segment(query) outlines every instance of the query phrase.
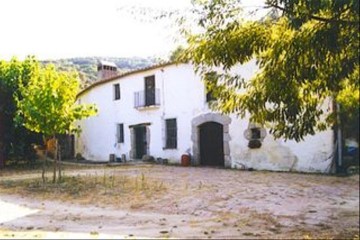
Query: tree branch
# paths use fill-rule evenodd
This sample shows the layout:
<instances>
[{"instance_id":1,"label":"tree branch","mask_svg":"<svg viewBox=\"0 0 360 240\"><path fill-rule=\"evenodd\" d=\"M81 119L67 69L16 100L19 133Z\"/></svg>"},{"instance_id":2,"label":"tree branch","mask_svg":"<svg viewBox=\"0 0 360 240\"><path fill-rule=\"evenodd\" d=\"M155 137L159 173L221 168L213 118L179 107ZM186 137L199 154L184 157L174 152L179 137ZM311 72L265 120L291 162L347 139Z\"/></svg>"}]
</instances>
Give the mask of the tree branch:
<instances>
[{"instance_id":1,"label":"tree branch","mask_svg":"<svg viewBox=\"0 0 360 240\"><path fill-rule=\"evenodd\" d=\"M314 15L309 14L308 17L311 19L328 23L332 23L347 24L352 25L359 24L359 22L357 21L352 21L339 19L329 18L322 17ZM285 8L275 4L270 4L267 6L272 7L278 9L286 13L291 13L285 9Z\"/></svg>"}]
</instances>

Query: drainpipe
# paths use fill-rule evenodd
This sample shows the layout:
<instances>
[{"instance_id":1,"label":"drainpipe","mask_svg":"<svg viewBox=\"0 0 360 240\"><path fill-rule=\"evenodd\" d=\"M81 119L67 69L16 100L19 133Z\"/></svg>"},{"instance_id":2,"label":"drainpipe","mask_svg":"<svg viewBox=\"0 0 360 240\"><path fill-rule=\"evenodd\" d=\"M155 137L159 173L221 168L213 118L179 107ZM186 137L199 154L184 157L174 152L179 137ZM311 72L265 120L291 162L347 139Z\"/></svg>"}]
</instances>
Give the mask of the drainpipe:
<instances>
[{"instance_id":1,"label":"drainpipe","mask_svg":"<svg viewBox=\"0 0 360 240\"><path fill-rule=\"evenodd\" d=\"M164 74L164 68L161 68L161 89L160 93L161 99L161 109L162 107L161 122L162 129L163 135L162 133L163 142L162 147L165 147L166 136L165 129L165 95L165 91Z\"/></svg>"},{"instance_id":2,"label":"drainpipe","mask_svg":"<svg viewBox=\"0 0 360 240\"><path fill-rule=\"evenodd\" d=\"M162 109L163 109L162 113L162 117L164 117L165 113L165 93L164 78L164 71L163 67L160 71L161 71L161 79L162 90L161 92L163 93L159 95L162 95L161 101Z\"/></svg>"}]
</instances>

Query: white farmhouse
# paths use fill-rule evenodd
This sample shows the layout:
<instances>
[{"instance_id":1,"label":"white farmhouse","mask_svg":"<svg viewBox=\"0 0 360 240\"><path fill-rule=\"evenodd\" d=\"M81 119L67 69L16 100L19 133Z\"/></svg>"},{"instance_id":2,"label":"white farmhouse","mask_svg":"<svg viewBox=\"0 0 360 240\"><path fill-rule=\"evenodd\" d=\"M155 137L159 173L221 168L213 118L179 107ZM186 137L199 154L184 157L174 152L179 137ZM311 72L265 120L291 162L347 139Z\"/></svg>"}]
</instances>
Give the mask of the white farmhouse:
<instances>
[{"instance_id":1,"label":"white farmhouse","mask_svg":"<svg viewBox=\"0 0 360 240\"><path fill-rule=\"evenodd\" d=\"M327 130L305 138L304 142L287 141L276 139L264 129L254 124L250 123L248 118L240 119L233 115L226 116L210 110L204 83L194 71L192 64L181 64L167 63L100 80L79 93L78 98L78 103L95 103L99 110L98 115L78 122L83 132L75 139L75 150L88 160L109 161L109 156L131 160L141 159L145 154L156 158L168 159L169 163L180 164L181 156L185 153L191 154L191 164L196 165L219 166L229 168L244 168L262 170L318 172L329 172L333 161L334 135L333 130ZM252 76L257 68L253 63L240 67L241 75L246 78ZM98 70L117 71L112 67L99 66ZM256 144L248 144L254 140Z\"/></svg>"}]
</instances>

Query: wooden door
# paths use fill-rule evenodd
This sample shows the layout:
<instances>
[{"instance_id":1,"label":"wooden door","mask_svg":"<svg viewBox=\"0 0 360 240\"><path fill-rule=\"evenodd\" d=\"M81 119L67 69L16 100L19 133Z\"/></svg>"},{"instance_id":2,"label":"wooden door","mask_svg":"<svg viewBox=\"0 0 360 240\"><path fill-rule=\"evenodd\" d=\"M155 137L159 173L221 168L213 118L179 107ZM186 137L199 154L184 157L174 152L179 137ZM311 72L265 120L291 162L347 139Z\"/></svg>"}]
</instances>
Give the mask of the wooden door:
<instances>
[{"instance_id":1,"label":"wooden door","mask_svg":"<svg viewBox=\"0 0 360 240\"><path fill-rule=\"evenodd\" d=\"M143 155L146 155L147 151L146 131L146 127L144 126L141 126L134 128L135 134L135 139L136 159L142 159Z\"/></svg>"},{"instance_id":2,"label":"wooden door","mask_svg":"<svg viewBox=\"0 0 360 240\"><path fill-rule=\"evenodd\" d=\"M210 166L224 166L224 161L223 138L223 127L221 124L214 122L208 122L203 124L199 127L200 139L200 164Z\"/></svg>"},{"instance_id":3,"label":"wooden door","mask_svg":"<svg viewBox=\"0 0 360 240\"><path fill-rule=\"evenodd\" d=\"M150 77L145 77L145 106L148 106L155 105L155 76L148 76Z\"/></svg>"}]
</instances>

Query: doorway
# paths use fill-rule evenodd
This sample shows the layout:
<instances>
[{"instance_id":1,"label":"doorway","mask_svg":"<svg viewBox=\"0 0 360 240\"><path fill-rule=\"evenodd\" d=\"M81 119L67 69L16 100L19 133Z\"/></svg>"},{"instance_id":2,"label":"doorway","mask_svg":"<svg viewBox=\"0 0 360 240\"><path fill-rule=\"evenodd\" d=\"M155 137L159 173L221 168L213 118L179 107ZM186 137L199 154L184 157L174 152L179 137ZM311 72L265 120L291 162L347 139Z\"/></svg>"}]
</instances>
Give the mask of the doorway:
<instances>
[{"instance_id":1,"label":"doorway","mask_svg":"<svg viewBox=\"0 0 360 240\"><path fill-rule=\"evenodd\" d=\"M147 153L146 126L137 126L139 127L134 127L135 143L135 158L138 159L142 159L143 155L146 155Z\"/></svg>"},{"instance_id":2,"label":"doorway","mask_svg":"<svg viewBox=\"0 0 360 240\"><path fill-rule=\"evenodd\" d=\"M213 122L206 122L199 126L200 148L200 164L206 166L220 166L224 167L224 149L223 144L224 146L223 135L223 125L219 123Z\"/></svg>"},{"instance_id":3,"label":"doorway","mask_svg":"<svg viewBox=\"0 0 360 240\"><path fill-rule=\"evenodd\" d=\"M150 77L145 77L145 106L150 106L155 105L155 76L148 76Z\"/></svg>"}]
</instances>

